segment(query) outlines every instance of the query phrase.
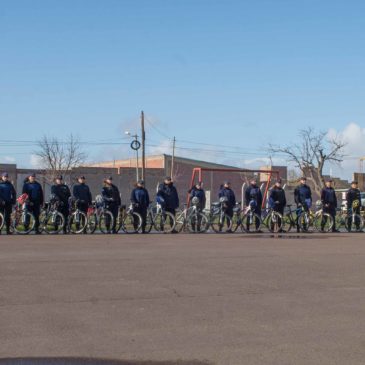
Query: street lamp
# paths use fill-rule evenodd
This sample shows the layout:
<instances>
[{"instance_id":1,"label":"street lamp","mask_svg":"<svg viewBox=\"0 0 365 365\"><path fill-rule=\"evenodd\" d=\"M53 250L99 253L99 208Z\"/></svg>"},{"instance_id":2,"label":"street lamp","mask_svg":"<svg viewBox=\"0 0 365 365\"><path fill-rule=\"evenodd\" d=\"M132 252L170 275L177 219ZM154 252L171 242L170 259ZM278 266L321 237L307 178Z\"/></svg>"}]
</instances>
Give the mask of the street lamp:
<instances>
[{"instance_id":1,"label":"street lamp","mask_svg":"<svg viewBox=\"0 0 365 365\"><path fill-rule=\"evenodd\" d=\"M126 132L124 133L134 139L133 140L130 145L131 149L135 151L136 151L136 176L137 182L139 179L139 158L138 151L141 147L141 144L138 139L138 135L137 134L133 135L128 131L124 131Z\"/></svg>"}]
</instances>

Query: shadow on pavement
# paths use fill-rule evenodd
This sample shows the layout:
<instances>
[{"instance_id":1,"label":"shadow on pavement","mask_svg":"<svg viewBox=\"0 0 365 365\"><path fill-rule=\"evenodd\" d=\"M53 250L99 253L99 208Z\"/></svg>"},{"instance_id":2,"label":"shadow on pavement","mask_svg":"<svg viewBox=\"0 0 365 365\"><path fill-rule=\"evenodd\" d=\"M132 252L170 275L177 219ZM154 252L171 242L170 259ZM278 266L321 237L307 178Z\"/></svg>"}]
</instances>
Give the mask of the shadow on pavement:
<instances>
[{"instance_id":1,"label":"shadow on pavement","mask_svg":"<svg viewBox=\"0 0 365 365\"><path fill-rule=\"evenodd\" d=\"M93 359L95 358L48 358L8 358L0 359L0 365L213 365L212 363L203 361L194 360L190 360L164 361L153 361L123 360Z\"/></svg>"}]
</instances>

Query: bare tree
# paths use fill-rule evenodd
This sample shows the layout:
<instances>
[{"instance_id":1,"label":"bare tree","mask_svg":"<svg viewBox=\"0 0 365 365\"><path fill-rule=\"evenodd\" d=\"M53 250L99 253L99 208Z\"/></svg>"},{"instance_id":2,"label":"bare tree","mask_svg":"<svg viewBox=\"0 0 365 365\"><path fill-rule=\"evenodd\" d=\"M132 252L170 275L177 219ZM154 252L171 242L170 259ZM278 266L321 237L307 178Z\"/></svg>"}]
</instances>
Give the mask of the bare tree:
<instances>
[{"instance_id":1,"label":"bare tree","mask_svg":"<svg viewBox=\"0 0 365 365\"><path fill-rule=\"evenodd\" d=\"M71 180L72 169L78 167L84 163L86 159L86 155L82 150L80 141L71 134L66 141L61 141L57 138L44 136L38 143L38 149L35 153L40 159L41 166L46 172L46 178L50 184L58 174L63 174L65 180Z\"/></svg>"},{"instance_id":2,"label":"bare tree","mask_svg":"<svg viewBox=\"0 0 365 365\"><path fill-rule=\"evenodd\" d=\"M296 144L292 144L287 146L280 146L270 145L269 150L272 153L278 153L286 155L289 161L295 164L295 165L312 183L316 193L320 195L324 183L323 170L327 163L331 163L340 164L343 160L344 156L344 148L346 144L341 138L337 137L330 139L326 138L327 134L326 132L316 132L313 128L309 127L299 131L300 142Z\"/></svg>"}]
</instances>

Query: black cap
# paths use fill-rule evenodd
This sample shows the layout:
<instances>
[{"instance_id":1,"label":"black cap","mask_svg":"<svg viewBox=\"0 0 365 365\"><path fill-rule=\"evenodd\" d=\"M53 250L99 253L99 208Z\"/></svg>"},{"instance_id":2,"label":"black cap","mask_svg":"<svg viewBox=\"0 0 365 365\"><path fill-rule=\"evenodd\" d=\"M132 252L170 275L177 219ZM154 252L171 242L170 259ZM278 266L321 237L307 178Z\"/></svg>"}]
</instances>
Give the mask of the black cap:
<instances>
[{"instance_id":1,"label":"black cap","mask_svg":"<svg viewBox=\"0 0 365 365\"><path fill-rule=\"evenodd\" d=\"M2 175L2 177L9 177L8 173L7 172L3 172Z\"/></svg>"},{"instance_id":2,"label":"black cap","mask_svg":"<svg viewBox=\"0 0 365 365\"><path fill-rule=\"evenodd\" d=\"M351 182L351 186L353 184L358 184L358 181L355 180Z\"/></svg>"},{"instance_id":3,"label":"black cap","mask_svg":"<svg viewBox=\"0 0 365 365\"><path fill-rule=\"evenodd\" d=\"M300 179L301 181L304 180L306 181L308 179L304 176L303 175Z\"/></svg>"},{"instance_id":4,"label":"black cap","mask_svg":"<svg viewBox=\"0 0 365 365\"><path fill-rule=\"evenodd\" d=\"M55 178L55 180L63 180L63 176L61 175L57 175Z\"/></svg>"},{"instance_id":5,"label":"black cap","mask_svg":"<svg viewBox=\"0 0 365 365\"><path fill-rule=\"evenodd\" d=\"M332 182L334 181L330 178L325 181L327 182Z\"/></svg>"},{"instance_id":6,"label":"black cap","mask_svg":"<svg viewBox=\"0 0 365 365\"><path fill-rule=\"evenodd\" d=\"M142 185L146 184L145 183L144 180L141 179L137 181L137 184Z\"/></svg>"},{"instance_id":7,"label":"black cap","mask_svg":"<svg viewBox=\"0 0 365 365\"><path fill-rule=\"evenodd\" d=\"M30 177L34 177L35 179L36 175L35 173L32 173L28 176Z\"/></svg>"},{"instance_id":8,"label":"black cap","mask_svg":"<svg viewBox=\"0 0 365 365\"><path fill-rule=\"evenodd\" d=\"M113 177L111 176L109 176L105 179L108 180L113 180Z\"/></svg>"},{"instance_id":9,"label":"black cap","mask_svg":"<svg viewBox=\"0 0 365 365\"><path fill-rule=\"evenodd\" d=\"M79 177L78 175L78 179L85 179L85 176L84 175L80 175Z\"/></svg>"},{"instance_id":10,"label":"black cap","mask_svg":"<svg viewBox=\"0 0 365 365\"><path fill-rule=\"evenodd\" d=\"M279 177L276 181L276 183L280 183L281 184L282 183L282 179L280 178Z\"/></svg>"},{"instance_id":11,"label":"black cap","mask_svg":"<svg viewBox=\"0 0 365 365\"><path fill-rule=\"evenodd\" d=\"M172 178L170 176L166 176L164 180L167 181L172 181Z\"/></svg>"},{"instance_id":12,"label":"black cap","mask_svg":"<svg viewBox=\"0 0 365 365\"><path fill-rule=\"evenodd\" d=\"M231 184L229 180L225 180L227 181L224 181L224 185L230 185Z\"/></svg>"}]
</instances>

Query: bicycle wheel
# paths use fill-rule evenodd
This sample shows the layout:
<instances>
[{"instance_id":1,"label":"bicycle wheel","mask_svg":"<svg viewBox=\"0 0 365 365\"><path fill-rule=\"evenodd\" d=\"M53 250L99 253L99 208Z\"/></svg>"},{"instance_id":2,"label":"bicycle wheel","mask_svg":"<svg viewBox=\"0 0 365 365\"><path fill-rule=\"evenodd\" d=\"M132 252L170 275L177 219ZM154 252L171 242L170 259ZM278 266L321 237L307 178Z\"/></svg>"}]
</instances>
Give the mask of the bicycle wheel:
<instances>
[{"instance_id":1,"label":"bicycle wheel","mask_svg":"<svg viewBox=\"0 0 365 365\"><path fill-rule=\"evenodd\" d=\"M105 211L102 211L99 217L99 223L98 221L99 230L104 234L108 234L112 232L114 223L114 218L112 213L108 210L103 210Z\"/></svg>"},{"instance_id":2,"label":"bicycle wheel","mask_svg":"<svg viewBox=\"0 0 365 365\"><path fill-rule=\"evenodd\" d=\"M94 212L93 214L88 214L87 217L87 221L86 232L89 234L93 234L96 230L98 224L97 223L97 216Z\"/></svg>"},{"instance_id":3,"label":"bicycle wheel","mask_svg":"<svg viewBox=\"0 0 365 365\"><path fill-rule=\"evenodd\" d=\"M74 234L79 234L84 232L86 228L87 224L87 217L85 213L80 211L75 211L77 212L74 212L70 215L69 220L68 227L70 232Z\"/></svg>"},{"instance_id":4,"label":"bicycle wheel","mask_svg":"<svg viewBox=\"0 0 365 365\"><path fill-rule=\"evenodd\" d=\"M45 218L43 222L43 230L48 234L56 234L62 231L65 223L65 220L64 215L57 211L53 211L55 212L50 212Z\"/></svg>"},{"instance_id":5,"label":"bicycle wheel","mask_svg":"<svg viewBox=\"0 0 365 365\"><path fill-rule=\"evenodd\" d=\"M169 212L160 212L155 215L154 220L154 226L157 232L170 233L174 230L176 222L173 214Z\"/></svg>"},{"instance_id":6,"label":"bicycle wheel","mask_svg":"<svg viewBox=\"0 0 365 365\"><path fill-rule=\"evenodd\" d=\"M208 230L209 226L209 221L208 217L204 214L199 212L195 212L197 213L192 214L188 219L187 225L190 232L193 233L204 233Z\"/></svg>"},{"instance_id":7,"label":"bicycle wheel","mask_svg":"<svg viewBox=\"0 0 365 365\"><path fill-rule=\"evenodd\" d=\"M356 214L352 214L346 218L345 223L346 230L349 232L359 232L363 230L364 226L364 220L361 215L354 213Z\"/></svg>"},{"instance_id":8,"label":"bicycle wheel","mask_svg":"<svg viewBox=\"0 0 365 365\"><path fill-rule=\"evenodd\" d=\"M302 232L312 232L314 228L313 219L309 212L303 212L299 215L298 222L299 226Z\"/></svg>"},{"instance_id":9,"label":"bicycle wheel","mask_svg":"<svg viewBox=\"0 0 365 365\"><path fill-rule=\"evenodd\" d=\"M232 218L232 231L235 232L236 232L241 225L242 223L242 217L241 212L237 212L236 214L235 212Z\"/></svg>"},{"instance_id":10,"label":"bicycle wheel","mask_svg":"<svg viewBox=\"0 0 365 365\"><path fill-rule=\"evenodd\" d=\"M184 211L181 211L177 212L175 220L175 230L180 233L185 229L186 225L185 219L185 215Z\"/></svg>"},{"instance_id":11,"label":"bicycle wheel","mask_svg":"<svg viewBox=\"0 0 365 365\"><path fill-rule=\"evenodd\" d=\"M321 232L330 232L332 229L334 222L333 218L330 214L323 212L315 217L313 223L316 230L316 231Z\"/></svg>"},{"instance_id":12,"label":"bicycle wheel","mask_svg":"<svg viewBox=\"0 0 365 365\"><path fill-rule=\"evenodd\" d=\"M142 218L140 214L135 212L131 213L127 213L123 219L122 228L123 231L128 234L136 233L141 229L142 225Z\"/></svg>"},{"instance_id":13,"label":"bicycle wheel","mask_svg":"<svg viewBox=\"0 0 365 365\"><path fill-rule=\"evenodd\" d=\"M0 213L0 232L1 232L4 226L5 221L4 223L4 217L2 213Z\"/></svg>"},{"instance_id":14,"label":"bicycle wheel","mask_svg":"<svg viewBox=\"0 0 365 365\"><path fill-rule=\"evenodd\" d=\"M35 219L33 214L28 211L20 210L18 210L12 213L12 227L14 231L18 234L22 234L23 235L28 234L34 229L35 223Z\"/></svg>"},{"instance_id":15,"label":"bicycle wheel","mask_svg":"<svg viewBox=\"0 0 365 365\"><path fill-rule=\"evenodd\" d=\"M267 220L267 228L268 228L270 232L275 233L282 231L283 223L283 217L280 213L273 211L269 216Z\"/></svg>"},{"instance_id":16,"label":"bicycle wheel","mask_svg":"<svg viewBox=\"0 0 365 365\"><path fill-rule=\"evenodd\" d=\"M211 217L210 225L215 233L223 233L232 232L232 218L230 217L226 214L216 214Z\"/></svg>"},{"instance_id":17,"label":"bicycle wheel","mask_svg":"<svg viewBox=\"0 0 365 365\"><path fill-rule=\"evenodd\" d=\"M262 222L260 217L258 214L249 212L243 216L242 223L241 227L244 232L249 233L255 233L259 231L261 227Z\"/></svg>"}]
</instances>

